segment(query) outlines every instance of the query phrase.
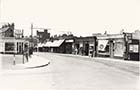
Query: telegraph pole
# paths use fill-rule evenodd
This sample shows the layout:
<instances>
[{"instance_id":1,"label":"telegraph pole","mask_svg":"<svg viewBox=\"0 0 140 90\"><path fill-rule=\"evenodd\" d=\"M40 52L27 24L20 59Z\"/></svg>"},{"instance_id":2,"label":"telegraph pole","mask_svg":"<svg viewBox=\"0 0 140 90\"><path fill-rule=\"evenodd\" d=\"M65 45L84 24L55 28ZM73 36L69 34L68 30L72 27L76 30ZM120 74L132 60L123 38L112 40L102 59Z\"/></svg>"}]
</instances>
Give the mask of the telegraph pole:
<instances>
[{"instance_id":1,"label":"telegraph pole","mask_svg":"<svg viewBox=\"0 0 140 90\"><path fill-rule=\"evenodd\" d=\"M31 23L31 37L33 37L33 23Z\"/></svg>"},{"instance_id":2,"label":"telegraph pole","mask_svg":"<svg viewBox=\"0 0 140 90\"><path fill-rule=\"evenodd\" d=\"M33 23L31 23L31 47L33 47Z\"/></svg>"},{"instance_id":3,"label":"telegraph pole","mask_svg":"<svg viewBox=\"0 0 140 90\"><path fill-rule=\"evenodd\" d=\"M29 54L30 56L33 52L33 23L31 23L31 47L29 49Z\"/></svg>"}]
</instances>

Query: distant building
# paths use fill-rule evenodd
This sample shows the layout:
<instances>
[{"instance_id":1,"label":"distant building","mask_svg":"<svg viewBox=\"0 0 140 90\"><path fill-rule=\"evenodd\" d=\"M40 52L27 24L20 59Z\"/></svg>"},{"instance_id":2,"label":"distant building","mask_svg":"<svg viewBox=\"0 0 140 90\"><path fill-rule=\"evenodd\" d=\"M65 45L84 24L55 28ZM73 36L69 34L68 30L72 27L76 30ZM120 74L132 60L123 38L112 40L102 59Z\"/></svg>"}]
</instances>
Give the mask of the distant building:
<instances>
[{"instance_id":1,"label":"distant building","mask_svg":"<svg viewBox=\"0 0 140 90\"><path fill-rule=\"evenodd\" d=\"M40 43L42 43L46 41L44 40L50 39L50 32L49 34L47 29L46 28L43 32L39 31L37 31L37 36Z\"/></svg>"},{"instance_id":2,"label":"distant building","mask_svg":"<svg viewBox=\"0 0 140 90\"><path fill-rule=\"evenodd\" d=\"M23 34L23 30L17 29L15 30L14 31L14 37L17 38L23 38L24 37Z\"/></svg>"}]
</instances>

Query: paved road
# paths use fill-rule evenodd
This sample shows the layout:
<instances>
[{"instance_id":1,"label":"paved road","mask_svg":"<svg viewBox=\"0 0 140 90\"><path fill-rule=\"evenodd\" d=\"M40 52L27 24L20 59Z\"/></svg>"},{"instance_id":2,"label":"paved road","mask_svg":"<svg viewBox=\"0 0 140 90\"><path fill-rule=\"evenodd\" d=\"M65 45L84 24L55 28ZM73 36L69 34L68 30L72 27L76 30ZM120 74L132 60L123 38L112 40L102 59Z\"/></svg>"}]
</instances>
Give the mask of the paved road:
<instances>
[{"instance_id":1,"label":"paved road","mask_svg":"<svg viewBox=\"0 0 140 90\"><path fill-rule=\"evenodd\" d=\"M123 70L117 69L111 66L109 66L96 62L95 62L91 59L79 57L75 57L70 55L59 54L49 53L39 53L38 55L44 58L49 59L50 59L51 64L49 66L41 68L36 69L22 70L9 71L2 74L1 73L0 84L0 88L2 88L4 90L139 90L138 88L139 80L139 76L138 76L134 74Z\"/></svg>"}]
</instances>

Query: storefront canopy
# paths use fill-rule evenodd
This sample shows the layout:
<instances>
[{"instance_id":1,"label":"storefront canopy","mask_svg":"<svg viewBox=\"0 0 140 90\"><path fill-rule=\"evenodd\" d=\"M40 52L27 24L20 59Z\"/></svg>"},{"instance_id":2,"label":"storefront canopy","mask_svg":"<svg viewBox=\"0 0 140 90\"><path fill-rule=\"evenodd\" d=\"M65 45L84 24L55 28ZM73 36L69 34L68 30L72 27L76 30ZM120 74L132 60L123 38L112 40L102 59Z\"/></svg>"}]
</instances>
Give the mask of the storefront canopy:
<instances>
[{"instance_id":1,"label":"storefront canopy","mask_svg":"<svg viewBox=\"0 0 140 90\"><path fill-rule=\"evenodd\" d=\"M51 45L50 47L58 47L65 41L63 40L55 40Z\"/></svg>"},{"instance_id":2,"label":"storefront canopy","mask_svg":"<svg viewBox=\"0 0 140 90\"><path fill-rule=\"evenodd\" d=\"M56 40L52 42L51 41L44 44L45 45L39 45L42 47L58 47L64 42L64 38L63 40Z\"/></svg>"},{"instance_id":3,"label":"storefront canopy","mask_svg":"<svg viewBox=\"0 0 140 90\"><path fill-rule=\"evenodd\" d=\"M43 47L43 45L44 44L40 43L36 46L39 47Z\"/></svg>"},{"instance_id":4,"label":"storefront canopy","mask_svg":"<svg viewBox=\"0 0 140 90\"><path fill-rule=\"evenodd\" d=\"M51 41L46 43L45 42L44 47L50 47L53 42L52 43Z\"/></svg>"}]
</instances>

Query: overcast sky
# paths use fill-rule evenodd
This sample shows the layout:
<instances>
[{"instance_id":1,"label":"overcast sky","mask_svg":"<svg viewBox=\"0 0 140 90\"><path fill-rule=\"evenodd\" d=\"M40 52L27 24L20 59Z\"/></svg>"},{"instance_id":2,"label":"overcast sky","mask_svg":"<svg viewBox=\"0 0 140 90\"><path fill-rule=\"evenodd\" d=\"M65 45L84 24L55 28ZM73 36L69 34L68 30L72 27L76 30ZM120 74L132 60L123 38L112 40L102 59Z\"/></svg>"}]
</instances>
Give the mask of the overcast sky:
<instances>
[{"instance_id":1,"label":"overcast sky","mask_svg":"<svg viewBox=\"0 0 140 90\"><path fill-rule=\"evenodd\" d=\"M50 32L53 34L58 33L58 34L68 32L66 31L70 31L74 34L77 35L88 36L93 34L91 33L104 33L102 32L106 31L109 33L119 33L121 29L123 29L128 32L132 32L138 29L140 29L140 1L138 0L0 0L0 21L1 23L6 22L14 22L17 29L24 29L25 33L25 35L29 35L30 33L30 24L33 23L35 28L36 27L47 28L51 28ZM37 30L34 30L34 36L36 31Z\"/></svg>"}]
</instances>

